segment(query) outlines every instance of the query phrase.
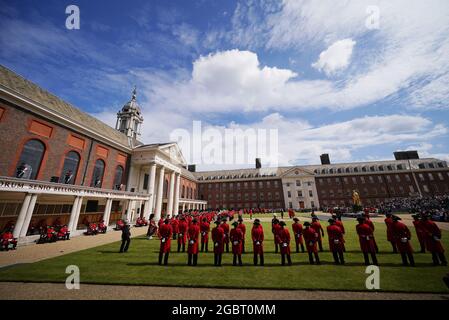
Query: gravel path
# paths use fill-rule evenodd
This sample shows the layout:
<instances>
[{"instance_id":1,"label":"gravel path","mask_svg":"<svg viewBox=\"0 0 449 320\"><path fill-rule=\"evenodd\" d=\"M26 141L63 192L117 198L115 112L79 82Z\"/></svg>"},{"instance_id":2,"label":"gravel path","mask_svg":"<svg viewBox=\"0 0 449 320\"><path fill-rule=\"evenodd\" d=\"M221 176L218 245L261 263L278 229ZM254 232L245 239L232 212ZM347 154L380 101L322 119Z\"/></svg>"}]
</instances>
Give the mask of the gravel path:
<instances>
[{"instance_id":1,"label":"gravel path","mask_svg":"<svg viewBox=\"0 0 449 320\"><path fill-rule=\"evenodd\" d=\"M69 299L78 300L82 299L95 300L123 299L136 300L260 300L264 299L281 300L333 300L338 299L351 300L449 300L449 294L395 293L366 292L324 291L284 290L227 289L169 287L147 286L131 286L97 285L81 284L79 290L67 290L64 284L38 283L18 283L2 282L0 286L0 300L13 299L39 300L46 299Z\"/></svg>"},{"instance_id":2,"label":"gravel path","mask_svg":"<svg viewBox=\"0 0 449 320\"><path fill-rule=\"evenodd\" d=\"M9 251L0 251L0 268L10 265L22 263L30 263L82 250L121 240L121 232L112 230L107 232L106 234L99 234L95 236L85 236L83 235L71 238L69 241L59 241L54 243L38 244L32 244L18 247L17 250ZM144 227L130 229L133 237L146 234L148 228Z\"/></svg>"}]
</instances>

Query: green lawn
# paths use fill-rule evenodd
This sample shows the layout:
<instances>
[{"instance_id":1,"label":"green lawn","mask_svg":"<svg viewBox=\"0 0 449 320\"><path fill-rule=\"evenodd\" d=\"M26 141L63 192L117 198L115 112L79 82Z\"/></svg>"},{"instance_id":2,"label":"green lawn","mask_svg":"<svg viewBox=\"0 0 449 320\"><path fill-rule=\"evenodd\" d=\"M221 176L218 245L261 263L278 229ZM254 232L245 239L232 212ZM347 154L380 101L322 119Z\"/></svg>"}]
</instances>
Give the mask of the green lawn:
<instances>
[{"instance_id":1,"label":"green lawn","mask_svg":"<svg viewBox=\"0 0 449 320\"><path fill-rule=\"evenodd\" d=\"M130 250L127 254L117 254L119 243L110 244L62 256L31 264L17 266L0 270L0 281L61 282L66 280L65 268L70 264L79 265L82 283L151 285L257 288L297 289L348 290L365 291L365 268L355 232L355 222L346 220L347 237L347 252L345 256L347 265L343 266L335 266L329 252L319 253L323 264L319 266L308 264L307 253L292 254L293 266L280 266L280 255L274 253L269 223L264 223L265 234L267 238L265 245L265 267L252 266L252 253L245 254L243 258L245 267L232 267L232 254L225 254L223 258L224 267L213 267L213 253L200 254L198 267L186 267L187 253L172 253L169 262L169 266L157 266L159 240L132 239ZM449 271L447 267L433 267L430 254L415 254L416 268L401 266L400 256L390 253L390 245L386 241L385 228L383 224L377 224L376 236L381 252L378 257L380 265L380 286L382 291L425 292L449 293L441 279ZM443 238L445 247L449 248L449 232L444 232ZM414 248L419 249L415 236L413 242ZM325 250L329 246L325 237Z\"/></svg>"}]
</instances>

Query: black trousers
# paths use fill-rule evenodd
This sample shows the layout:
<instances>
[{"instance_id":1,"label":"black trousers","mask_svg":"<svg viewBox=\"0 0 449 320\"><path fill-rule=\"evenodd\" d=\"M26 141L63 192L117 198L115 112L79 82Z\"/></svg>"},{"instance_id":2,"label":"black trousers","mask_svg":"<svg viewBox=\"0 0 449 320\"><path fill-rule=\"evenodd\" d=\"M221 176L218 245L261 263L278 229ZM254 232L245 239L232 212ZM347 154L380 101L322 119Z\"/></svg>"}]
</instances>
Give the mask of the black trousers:
<instances>
[{"instance_id":1,"label":"black trousers","mask_svg":"<svg viewBox=\"0 0 449 320\"><path fill-rule=\"evenodd\" d=\"M415 266L414 258L412 253L410 252L406 252L408 253L401 253L401 257L403 265L405 266L410 264L411 266Z\"/></svg>"},{"instance_id":2,"label":"black trousers","mask_svg":"<svg viewBox=\"0 0 449 320\"><path fill-rule=\"evenodd\" d=\"M182 247L182 252L185 252L185 243L182 243L182 245L179 241L178 244L177 251L180 252L181 250Z\"/></svg>"},{"instance_id":3,"label":"black trousers","mask_svg":"<svg viewBox=\"0 0 449 320\"><path fill-rule=\"evenodd\" d=\"M313 263L320 264L320 261L319 256L317 252L308 252L309 260L310 264L315 264Z\"/></svg>"},{"instance_id":4,"label":"black trousers","mask_svg":"<svg viewBox=\"0 0 449 320\"><path fill-rule=\"evenodd\" d=\"M397 250L396 243L394 241L390 241L391 244L393 249L393 253L397 253L398 251Z\"/></svg>"},{"instance_id":5,"label":"black trousers","mask_svg":"<svg viewBox=\"0 0 449 320\"><path fill-rule=\"evenodd\" d=\"M447 261L445 256L444 253L440 253L432 252L432 258L434 265L440 265L441 262L441 265L447 265Z\"/></svg>"},{"instance_id":6,"label":"black trousers","mask_svg":"<svg viewBox=\"0 0 449 320\"><path fill-rule=\"evenodd\" d=\"M234 254L233 257L233 266L236 266L237 264L237 259L238 261L239 266L242 266L243 265L242 260L242 259L241 255Z\"/></svg>"},{"instance_id":7,"label":"black trousers","mask_svg":"<svg viewBox=\"0 0 449 320\"><path fill-rule=\"evenodd\" d=\"M296 246L296 252L299 253L299 247L301 247L301 251L304 253L305 252L304 245L302 244L297 243Z\"/></svg>"},{"instance_id":8,"label":"black trousers","mask_svg":"<svg viewBox=\"0 0 449 320\"><path fill-rule=\"evenodd\" d=\"M131 240L130 238L124 238L126 239L122 239L121 247L120 248L120 252L126 252L128 251Z\"/></svg>"},{"instance_id":9,"label":"black trousers","mask_svg":"<svg viewBox=\"0 0 449 320\"><path fill-rule=\"evenodd\" d=\"M201 245L201 252L208 252L208 242L202 242Z\"/></svg>"},{"instance_id":10,"label":"black trousers","mask_svg":"<svg viewBox=\"0 0 449 320\"><path fill-rule=\"evenodd\" d=\"M337 250L332 252L335 264L345 264L343 252L342 250Z\"/></svg>"},{"instance_id":11,"label":"black trousers","mask_svg":"<svg viewBox=\"0 0 449 320\"><path fill-rule=\"evenodd\" d=\"M160 265L162 265L162 261L163 261L165 266L166 265L168 264L169 252L164 254L165 253L160 252L159 254L159 258L158 263Z\"/></svg>"},{"instance_id":12,"label":"black trousers","mask_svg":"<svg viewBox=\"0 0 449 320\"><path fill-rule=\"evenodd\" d=\"M375 252L370 252L372 263L374 265L378 265L377 257ZM364 259L365 265L370 265L369 256L370 255L366 252L364 252L363 255L364 255Z\"/></svg>"},{"instance_id":13,"label":"black trousers","mask_svg":"<svg viewBox=\"0 0 449 320\"><path fill-rule=\"evenodd\" d=\"M292 265L291 257L290 254L281 254L281 263L284 267L285 263L286 257L287 259L288 265Z\"/></svg>"},{"instance_id":14,"label":"black trousers","mask_svg":"<svg viewBox=\"0 0 449 320\"><path fill-rule=\"evenodd\" d=\"M196 254L188 254L188 265L191 266L191 265L196 266L197 264L198 255Z\"/></svg>"},{"instance_id":15,"label":"black trousers","mask_svg":"<svg viewBox=\"0 0 449 320\"><path fill-rule=\"evenodd\" d=\"M218 254L214 253L214 266L221 266L222 256L221 252L220 254Z\"/></svg>"},{"instance_id":16,"label":"black trousers","mask_svg":"<svg viewBox=\"0 0 449 320\"><path fill-rule=\"evenodd\" d=\"M264 255L262 254L260 254L260 265L263 266L264 264ZM258 254L254 254L254 265L257 265L258 263L258 256L259 256Z\"/></svg>"}]
</instances>

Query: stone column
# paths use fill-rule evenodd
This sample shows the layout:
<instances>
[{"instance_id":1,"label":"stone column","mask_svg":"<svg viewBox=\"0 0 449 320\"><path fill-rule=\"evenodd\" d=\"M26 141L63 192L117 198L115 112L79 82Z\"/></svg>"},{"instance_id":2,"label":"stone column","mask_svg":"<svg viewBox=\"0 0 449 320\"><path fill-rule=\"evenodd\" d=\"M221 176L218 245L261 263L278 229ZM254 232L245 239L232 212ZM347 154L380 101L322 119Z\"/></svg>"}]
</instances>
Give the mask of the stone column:
<instances>
[{"instance_id":1,"label":"stone column","mask_svg":"<svg viewBox=\"0 0 449 320\"><path fill-rule=\"evenodd\" d=\"M182 206L182 212L186 211L185 210L185 204L183 201Z\"/></svg>"},{"instance_id":2,"label":"stone column","mask_svg":"<svg viewBox=\"0 0 449 320\"><path fill-rule=\"evenodd\" d=\"M69 231L76 231L78 223L80 212L81 207L83 198L76 195L72 208L69 223L68 225Z\"/></svg>"},{"instance_id":3,"label":"stone column","mask_svg":"<svg viewBox=\"0 0 449 320\"><path fill-rule=\"evenodd\" d=\"M126 220L128 220L128 223L132 223L131 219L132 217L132 209L133 209L135 205L135 201L133 200L129 200L128 203L127 209Z\"/></svg>"},{"instance_id":4,"label":"stone column","mask_svg":"<svg viewBox=\"0 0 449 320\"><path fill-rule=\"evenodd\" d=\"M180 174L177 174L176 177L176 182L174 200L174 214L177 215L179 211L179 207L180 189L181 179Z\"/></svg>"},{"instance_id":5,"label":"stone column","mask_svg":"<svg viewBox=\"0 0 449 320\"><path fill-rule=\"evenodd\" d=\"M18 238L20 235L22 227L23 227L26 216L32 196L32 194L26 194L18 217L14 227L13 234L14 238Z\"/></svg>"},{"instance_id":6,"label":"stone column","mask_svg":"<svg viewBox=\"0 0 449 320\"><path fill-rule=\"evenodd\" d=\"M27 234L29 226L33 213L35 206L37 200L38 194L33 194L31 197L30 202L28 206L24 221L20 231L19 237L25 237Z\"/></svg>"},{"instance_id":7,"label":"stone column","mask_svg":"<svg viewBox=\"0 0 449 320\"><path fill-rule=\"evenodd\" d=\"M152 213L153 213L154 201L155 196L154 195L155 190L156 170L156 164L152 164L150 167L149 185L148 188L149 200L146 202L145 206L145 210L146 212L145 217L147 220ZM147 205L146 205L148 202L148 208Z\"/></svg>"},{"instance_id":8,"label":"stone column","mask_svg":"<svg viewBox=\"0 0 449 320\"><path fill-rule=\"evenodd\" d=\"M107 199L105 207L105 209L103 217L104 222L106 226L109 226L110 216L111 212L112 204L113 199Z\"/></svg>"},{"instance_id":9,"label":"stone column","mask_svg":"<svg viewBox=\"0 0 449 320\"><path fill-rule=\"evenodd\" d=\"M175 176L175 173L173 170L170 175L169 190L168 194L167 211L167 215L169 216L173 216L174 195Z\"/></svg>"},{"instance_id":10,"label":"stone column","mask_svg":"<svg viewBox=\"0 0 449 320\"><path fill-rule=\"evenodd\" d=\"M158 221L160 220L161 216L163 197L163 190L164 180L165 168L161 167L159 171L158 182L158 188L156 197L155 216L155 220Z\"/></svg>"}]
</instances>

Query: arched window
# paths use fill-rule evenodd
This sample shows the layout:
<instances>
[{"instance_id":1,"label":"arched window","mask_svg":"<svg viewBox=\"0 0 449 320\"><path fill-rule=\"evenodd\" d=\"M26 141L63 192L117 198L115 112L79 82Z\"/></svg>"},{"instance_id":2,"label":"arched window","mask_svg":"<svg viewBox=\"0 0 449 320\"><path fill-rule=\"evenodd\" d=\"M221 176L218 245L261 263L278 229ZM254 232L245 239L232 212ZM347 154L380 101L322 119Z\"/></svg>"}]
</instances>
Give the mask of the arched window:
<instances>
[{"instance_id":1,"label":"arched window","mask_svg":"<svg viewBox=\"0 0 449 320\"><path fill-rule=\"evenodd\" d=\"M93 171L92 178L90 186L92 187L96 187L100 188L102 185L102 181L104 173L105 164L103 160L99 159L95 162L94 170Z\"/></svg>"},{"instance_id":2,"label":"arched window","mask_svg":"<svg viewBox=\"0 0 449 320\"><path fill-rule=\"evenodd\" d=\"M16 174L16 178L31 179L36 179L38 174L45 151L45 146L40 140L32 139L27 142L23 147L22 152L17 165Z\"/></svg>"},{"instance_id":3,"label":"arched window","mask_svg":"<svg viewBox=\"0 0 449 320\"><path fill-rule=\"evenodd\" d=\"M80 156L77 152L73 151L70 151L65 157L63 168L61 174L60 181L66 184L74 184L76 179L76 175L77 173L80 160Z\"/></svg>"},{"instance_id":4,"label":"arched window","mask_svg":"<svg viewBox=\"0 0 449 320\"><path fill-rule=\"evenodd\" d=\"M114 181L113 188L116 190L120 190L121 184L122 184L123 176L123 172L124 170L122 166L117 166L116 171L115 169Z\"/></svg>"}]
</instances>

